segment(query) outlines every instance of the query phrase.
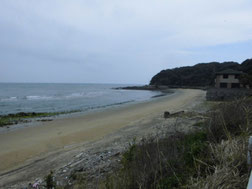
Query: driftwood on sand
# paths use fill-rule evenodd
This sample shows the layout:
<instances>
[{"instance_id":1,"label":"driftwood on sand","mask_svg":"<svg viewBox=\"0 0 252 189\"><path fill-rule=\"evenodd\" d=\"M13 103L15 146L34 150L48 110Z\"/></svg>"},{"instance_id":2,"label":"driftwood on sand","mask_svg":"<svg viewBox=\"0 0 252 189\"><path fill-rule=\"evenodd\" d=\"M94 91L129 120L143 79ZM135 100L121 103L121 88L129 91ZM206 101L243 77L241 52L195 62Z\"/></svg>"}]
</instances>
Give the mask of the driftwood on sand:
<instances>
[{"instance_id":1,"label":"driftwood on sand","mask_svg":"<svg viewBox=\"0 0 252 189\"><path fill-rule=\"evenodd\" d=\"M168 112L170 111L165 111L164 114L164 118L168 118L176 116L178 116L184 113L184 111L180 111L173 113Z\"/></svg>"}]
</instances>

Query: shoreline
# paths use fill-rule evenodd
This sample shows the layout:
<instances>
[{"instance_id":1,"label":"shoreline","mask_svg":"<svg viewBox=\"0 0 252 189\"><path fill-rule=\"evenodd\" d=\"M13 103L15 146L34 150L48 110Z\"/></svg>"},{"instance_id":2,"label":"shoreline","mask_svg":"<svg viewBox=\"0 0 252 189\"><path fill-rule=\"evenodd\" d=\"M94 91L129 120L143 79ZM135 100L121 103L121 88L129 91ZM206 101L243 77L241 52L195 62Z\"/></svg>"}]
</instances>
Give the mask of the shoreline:
<instances>
[{"instance_id":1,"label":"shoreline","mask_svg":"<svg viewBox=\"0 0 252 189\"><path fill-rule=\"evenodd\" d=\"M132 86L120 87L114 88L112 89L119 90L121 89L126 90L145 90L154 91L158 91L166 93L173 89L196 89L205 90L210 87L208 86L205 87L201 86L191 86L175 85L142 85L138 86Z\"/></svg>"},{"instance_id":2,"label":"shoreline","mask_svg":"<svg viewBox=\"0 0 252 189\"><path fill-rule=\"evenodd\" d=\"M102 105L100 106L88 107L85 109L68 110L58 111L40 112L42 111L24 111L16 112L5 114L0 115L0 134L3 130L5 132L9 130L12 130L12 128L19 128L26 127L37 122L44 122L51 121L56 119L60 119L65 117L80 116L85 115L91 112L103 111L111 108L125 106L123 105L135 104L143 102L151 101L155 98L165 96L174 93L174 90L155 90L157 92L161 92L156 94L155 94L147 99L138 99L126 101L117 102L113 104ZM129 87L119 87L117 88L112 88L110 89L117 90L140 90ZM144 89L142 90L154 91L154 90L148 89Z\"/></svg>"},{"instance_id":3,"label":"shoreline","mask_svg":"<svg viewBox=\"0 0 252 189\"><path fill-rule=\"evenodd\" d=\"M183 109L190 104L196 103L198 98L205 96L205 92L200 90L182 90L178 89L174 94L154 99L150 101L127 105L121 107L117 107L104 111L90 113L87 115L76 117L64 118L43 123L36 127L27 128L7 133L0 134L0 146L1 150L0 155L0 160L5 163L0 165L0 180L4 183L11 183L18 179L25 179L20 177L24 176L22 170L26 173L32 174L32 170L26 170L26 166L30 169L34 168L35 169L33 174L45 174L45 168L39 173L36 172L36 162L41 159L47 159L49 154L56 154L67 150L68 156L70 152L78 147L83 148L87 142L90 142L100 140L104 137L110 135L115 132L130 125L134 125L141 122L142 124L151 120L155 117L162 115L164 111L168 110L172 112ZM54 160L59 157L54 156ZM63 162L57 162L57 165ZM22 171L20 172L20 167Z\"/></svg>"},{"instance_id":4,"label":"shoreline","mask_svg":"<svg viewBox=\"0 0 252 189\"><path fill-rule=\"evenodd\" d=\"M0 134L2 133L6 133L25 128L34 127L38 126L39 125L44 122L49 122L60 119L70 118L83 116L88 115L94 113L101 112L114 109L115 108L119 108L127 106L130 106L134 104L139 104L144 103L155 100L161 97L170 96L174 94L176 90L172 89L173 90L165 91L159 91L162 93L153 96L147 100L122 102L120 103L99 107L90 108L90 109L84 111L78 110L80 111L74 110L76 111L62 112L20 112L13 114L4 115L0 115L0 119L2 117L6 117L10 116L11 120L13 115L15 119L15 116L19 114L28 114L35 115L37 114L38 115L33 117L27 118L22 118L21 116L20 120L14 120L12 124L4 125L0 126ZM40 114L45 114L48 116L40 116ZM125 90L135 90L133 89L122 89ZM120 88L116 89L117 90Z\"/></svg>"}]
</instances>

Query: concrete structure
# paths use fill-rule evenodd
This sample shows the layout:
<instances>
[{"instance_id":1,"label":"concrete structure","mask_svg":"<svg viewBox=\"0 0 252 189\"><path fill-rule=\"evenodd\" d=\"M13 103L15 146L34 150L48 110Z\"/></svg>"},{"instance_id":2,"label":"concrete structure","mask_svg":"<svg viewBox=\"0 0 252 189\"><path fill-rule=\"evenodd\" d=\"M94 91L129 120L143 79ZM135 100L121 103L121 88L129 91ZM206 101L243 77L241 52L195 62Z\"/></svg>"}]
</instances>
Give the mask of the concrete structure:
<instances>
[{"instance_id":1,"label":"concrete structure","mask_svg":"<svg viewBox=\"0 0 252 189\"><path fill-rule=\"evenodd\" d=\"M239 78L242 73L242 72L229 69L221 72L217 72L216 74L215 85L216 88L241 88L243 87L239 80Z\"/></svg>"},{"instance_id":2,"label":"concrete structure","mask_svg":"<svg viewBox=\"0 0 252 189\"><path fill-rule=\"evenodd\" d=\"M252 96L252 91L251 89L243 88L234 88L230 89L226 88L209 88L208 90L207 88L206 98L207 100L212 101L226 101L238 99L245 97Z\"/></svg>"}]
</instances>

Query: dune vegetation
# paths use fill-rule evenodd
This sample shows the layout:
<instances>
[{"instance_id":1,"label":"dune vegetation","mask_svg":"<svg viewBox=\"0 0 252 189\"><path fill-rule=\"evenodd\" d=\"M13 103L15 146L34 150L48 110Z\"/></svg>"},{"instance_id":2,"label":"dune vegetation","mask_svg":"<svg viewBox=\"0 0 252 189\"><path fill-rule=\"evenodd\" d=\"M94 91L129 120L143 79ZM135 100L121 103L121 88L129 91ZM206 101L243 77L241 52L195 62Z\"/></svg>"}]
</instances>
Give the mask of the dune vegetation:
<instances>
[{"instance_id":1,"label":"dune vegetation","mask_svg":"<svg viewBox=\"0 0 252 189\"><path fill-rule=\"evenodd\" d=\"M186 134L182 133L175 133L174 135L161 138L154 138L151 140L144 140L137 144L133 142L129 147L128 151L123 154L121 162L121 168L108 176L107 179L100 184L100 188L114 189L119 188L129 189L136 188L151 188L155 189L170 188L193 188L197 189L210 188L246 188L248 181L249 173L247 163L247 146L249 135L252 135L252 99L248 98L230 102L224 102L214 106L206 114L207 120L194 125L200 129L191 133Z\"/></svg>"}]
</instances>

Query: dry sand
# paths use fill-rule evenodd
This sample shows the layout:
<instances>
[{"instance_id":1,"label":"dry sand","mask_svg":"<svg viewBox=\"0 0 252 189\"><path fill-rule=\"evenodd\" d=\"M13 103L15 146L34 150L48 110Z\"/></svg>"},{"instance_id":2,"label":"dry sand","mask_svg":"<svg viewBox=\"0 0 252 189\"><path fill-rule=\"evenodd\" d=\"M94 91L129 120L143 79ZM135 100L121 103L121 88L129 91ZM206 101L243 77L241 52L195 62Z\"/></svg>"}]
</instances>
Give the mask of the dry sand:
<instances>
[{"instance_id":1,"label":"dry sand","mask_svg":"<svg viewBox=\"0 0 252 189\"><path fill-rule=\"evenodd\" d=\"M77 147L84 146L85 143L92 141L96 141L109 134L113 133L126 126L133 125L141 120L142 122L150 120L168 110L172 112L182 110L186 107L196 102L204 96L205 96L205 92L201 90L185 89L177 89L174 94L157 98L147 102L142 102L137 104L133 104L107 109L104 111L88 113L90 114L77 117L57 119L51 122L42 123L35 127L24 128L9 132L0 134L0 182L7 183L20 179L18 170L21 168L29 173L29 165L41 159L46 160L46 158L55 159L64 151L70 152ZM43 165L39 168L43 170ZM27 170L24 169L28 166Z\"/></svg>"}]
</instances>

